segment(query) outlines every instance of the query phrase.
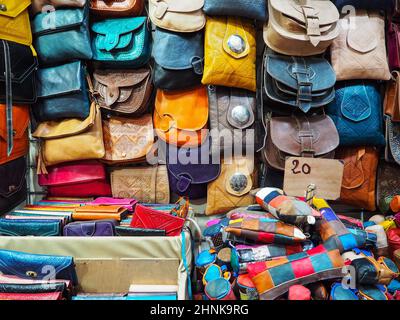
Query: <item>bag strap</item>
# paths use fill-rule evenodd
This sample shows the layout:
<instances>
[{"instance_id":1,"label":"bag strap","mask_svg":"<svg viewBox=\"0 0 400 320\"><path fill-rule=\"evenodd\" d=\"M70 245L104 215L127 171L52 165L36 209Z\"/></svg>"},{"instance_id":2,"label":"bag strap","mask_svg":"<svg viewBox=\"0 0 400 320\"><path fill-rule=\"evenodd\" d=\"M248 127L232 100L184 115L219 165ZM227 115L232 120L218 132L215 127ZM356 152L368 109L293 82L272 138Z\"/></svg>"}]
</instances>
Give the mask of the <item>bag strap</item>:
<instances>
[{"instance_id":1,"label":"bag strap","mask_svg":"<svg viewBox=\"0 0 400 320\"><path fill-rule=\"evenodd\" d=\"M297 83L297 104L300 109L305 113L309 111L311 107L312 97L312 83L310 79L310 74L307 65L306 60L302 57L292 57L293 63L291 73L295 76Z\"/></svg>"},{"instance_id":2,"label":"bag strap","mask_svg":"<svg viewBox=\"0 0 400 320\"><path fill-rule=\"evenodd\" d=\"M301 151L300 155L303 157L313 157L315 153L313 142L314 138L314 132L309 121L307 117L304 117L305 121L300 121L298 117L293 115L294 120L295 119L297 126L298 135L300 142L301 147Z\"/></svg>"},{"instance_id":3,"label":"bag strap","mask_svg":"<svg viewBox=\"0 0 400 320\"><path fill-rule=\"evenodd\" d=\"M307 34L309 37L311 44L315 47L320 43L321 37L320 22L318 14L315 8L311 6L304 3L300 3L303 1L299 1L301 6L302 11L305 19L305 23L307 31Z\"/></svg>"},{"instance_id":4,"label":"bag strap","mask_svg":"<svg viewBox=\"0 0 400 320\"><path fill-rule=\"evenodd\" d=\"M11 155L13 148L13 139L14 133L13 128L12 97L12 83L10 54L8 42L4 40L2 40L3 51L4 55L5 79L6 95L5 99L6 103L6 119L7 141L7 156Z\"/></svg>"}]
</instances>

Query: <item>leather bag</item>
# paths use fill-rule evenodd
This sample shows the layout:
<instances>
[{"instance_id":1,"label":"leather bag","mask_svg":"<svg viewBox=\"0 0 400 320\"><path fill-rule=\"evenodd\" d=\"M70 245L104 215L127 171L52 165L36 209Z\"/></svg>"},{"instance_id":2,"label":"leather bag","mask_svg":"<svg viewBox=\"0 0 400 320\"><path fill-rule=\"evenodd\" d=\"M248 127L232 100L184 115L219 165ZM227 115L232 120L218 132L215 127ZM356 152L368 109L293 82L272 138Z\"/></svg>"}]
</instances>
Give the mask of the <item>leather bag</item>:
<instances>
[{"instance_id":1,"label":"leather bag","mask_svg":"<svg viewBox=\"0 0 400 320\"><path fill-rule=\"evenodd\" d=\"M395 196L400 194L400 184L398 178L400 174L400 168L398 164L394 163L389 163L381 160L378 167L377 182L377 192L376 196L377 198L377 202L380 212L384 213L388 212L390 207L390 203Z\"/></svg>"},{"instance_id":2,"label":"leather bag","mask_svg":"<svg viewBox=\"0 0 400 320\"><path fill-rule=\"evenodd\" d=\"M154 71L154 83L157 88L165 90L177 90L191 88L195 87L201 84L201 80L203 72L204 58L204 39L203 32L185 33L177 33L157 28L154 34L154 40L152 54L155 62Z\"/></svg>"},{"instance_id":3,"label":"leather bag","mask_svg":"<svg viewBox=\"0 0 400 320\"><path fill-rule=\"evenodd\" d=\"M206 26L205 37L205 64L202 83L207 84L241 88L256 92L256 30L251 21L252 20L243 19L236 17L208 17Z\"/></svg>"},{"instance_id":4,"label":"leather bag","mask_svg":"<svg viewBox=\"0 0 400 320\"><path fill-rule=\"evenodd\" d=\"M130 167L122 168L112 169L111 174L111 184L113 197L120 198L133 198L142 203L153 203L168 204L170 200L170 194L168 180L167 167L164 165L159 165L157 166Z\"/></svg>"},{"instance_id":5,"label":"leather bag","mask_svg":"<svg viewBox=\"0 0 400 320\"><path fill-rule=\"evenodd\" d=\"M153 87L152 84L151 70L147 67L131 70L116 70L108 69L104 70L100 69L95 70L93 74L94 82L94 89L97 95L97 100L101 108L118 114L129 115L141 115L146 111L150 102Z\"/></svg>"},{"instance_id":6,"label":"leather bag","mask_svg":"<svg viewBox=\"0 0 400 320\"><path fill-rule=\"evenodd\" d=\"M394 263L387 258L381 258L377 260L372 257L366 256L352 260L351 264L355 269L356 278L356 282L357 286L362 285L370 285L381 284L388 285L393 279L399 276L398 270ZM395 267L396 270L392 270L389 266Z\"/></svg>"},{"instance_id":7,"label":"leather bag","mask_svg":"<svg viewBox=\"0 0 400 320\"><path fill-rule=\"evenodd\" d=\"M31 13L35 15L42 12L47 9L52 8L56 8L54 9L61 8L82 8L86 5L87 1L88 0L32 0L32 5L30 9Z\"/></svg>"},{"instance_id":8,"label":"leather bag","mask_svg":"<svg viewBox=\"0 0 400 320\"><path fill-rule=\"evenodd\" d=\"M332 120L327 115L315 115L310 117L303 116L279 117L273 117L268 123L268 133L266 145L262 152L265 160L272 168L284 171L286 157L308 157L333 158L335 149L339 146L339 135Z\"/></svg>"},{"instance_id":9,"label":"leather bag","mask_svg":"<svg viewBox=\"0 0 400 320\"><path fill-rule=\"evenodd\" d=\"M339 34L338 24L339 16L339 12L331 1L319 0L268 0L269 21L264 27L264 40L269 48L282 54L293 56L308 56L320 54L325 52L332 42Z\"/></svg>"},{"instance_id":10,"label":"leather bag","mask_svg":"<svg viewBox=\"0 0 400 320\"><path fill-rule=\"evenodd\" d=\"M340 31L339 35L333 42L331 48L331 62L336 74L337 80L367 79L376 80L390 80L390 72L387 59L385 32L385 17L377 11L370 11L358 9L354 15L344 15L339 21Z\"/></svg>"},{"instance_id":11,"label":"leather bag","mask_svg":"<svg viewBox=\"0 0 400 320\"><path fill-rule=\"evenodd\" d=\"M90 0L90 8L92 13L97 16L106 17L127 17L140 16L144 10L145 2L144 0L120 0L116 1L102 0Z\"/></svg>"},{"instance_id":12,"label":"leather bag","mask_svg":"<svg viewBox=\"0 0 400 320\"><path fill-rule=\"evenodd\" d=\"M206 21L205 16L202 10L204 4L204 0L149 0L149 16L153 24L154 24L158 27L175 32L193 32L198 31L204 28Z\"/></svg>"},{"instance_id":13,"label":"leather bag","mask_svg":"<svg viewBox=\"0 0 400 320\"><path fill-rule=\"evenodd\" d=\"M115 220L98 220L100 221L76 222L70 223L64 227L63 231L63 235L66 236L82 237L114 236L116 235L115 228L117 221Z\"/></svg>"},{"instance_id":14,"label":"leather bag","mask_svg":"<svg viewBox=\"0 0 400 320\"><path fill-rule=\"evenodd\" d=\"M344 168L340 201L343 203L367 210L372 211L376 211L376 200L375 196L376 186L376 180L379 157L379 152L373 147L351 147L346 148L340 148L336 151L335 158L344 161Z\"/></svg>"},{"instance_id":15,"label":"leather bag","mask_svg":"<svg viewBox=\"0 0 400 320\"><path fill-rule=\"evenodd\" d=\"M32 219L6 219L0 218L0 236L40 236L44 237L51 236L62 236L62 228L60 220L46 220L42 219L38 220Z\"/></svg>"},{"instance_id":16,"label":"leather bag","mask_svg":"<svg viewBox=\"0 0 400 320\"><path fill-rule=\"evenodd\" d=\"M388 23L388 28L386 34L387 44L388 58L389 66L391 70L398 69L400 69L400 27L397 23L393 23L390 19Z\"/></svg>"},{"instance_id":17,"label":"leather bag","mask_svg":"<svg viewBox=\"0 0 400 320\"><path fill-rule=\"evenodd\" d=\"M261 21L265 21L267 18L266 10L267 12L266 4L266 0L205 0L203 10L207 15L212 16L237 16Z\"/></svg>"},{"instance_id":18,"label":"leather bag","mask_svg":"<svg viewBox=\"0 0 400 320\"><path fill-rule=\"evenodd\" d=\"M14 42L29 46L33 45L32 44L32 37L29 16L28 8L31 4L31 0L2 0L0 7L0 39Z\"/></svg>"},{"instance_id":19,"label":"leather bag","mask_svg":"<svg viewBox=\"0 0 400 320\"><path fill-rule=\"evenodd\" d=\"M93 33L92 41L93 55L93 60L101 63L103 67L121 67L138 68L143 66L149 61L151 52L150 45L150 36L145 17L121 18L107 19L95 22L90 26Z\"/></svg>"},{"instance_id":20,"label":"leather bag","mask_svg":"<svg viewBox=\"0 0 400 320\"><path fill-rule=\"evenodd\" d=\"M90 206L92 205L86 205L75 208L72 216L73 220L78 221L104 220L113 220L120 221L125 218L127 213L127 209L122 206L114 205L108 205L104 206L98 205Z\"/></svg>"}]
</instances>

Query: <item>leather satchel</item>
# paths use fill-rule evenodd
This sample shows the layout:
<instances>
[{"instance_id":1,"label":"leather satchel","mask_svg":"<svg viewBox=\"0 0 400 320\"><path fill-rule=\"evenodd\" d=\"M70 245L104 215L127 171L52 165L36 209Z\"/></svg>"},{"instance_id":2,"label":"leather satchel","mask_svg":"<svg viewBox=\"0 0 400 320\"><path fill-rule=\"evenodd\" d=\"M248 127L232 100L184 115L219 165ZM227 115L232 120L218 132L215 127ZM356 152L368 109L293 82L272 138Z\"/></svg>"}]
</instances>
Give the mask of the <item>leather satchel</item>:
<instances>
[{"instance_id":1,"label":"leather satchel","mask_svg":"<svg viewBox=\"0 0 400 320\"><path fill-rule=\"evenodd\" d=\"M70 223L65 226L63 230L63 235L66 236L83 237L114 236L116 235L115 231L115 227L117 224L117 220L98 220L100 221L77 222Z\"/></svg>"},{"instance_id":2,"label":"leather satchel","mask_svg":"<svg viewBox=\"0 0 400 320\"><path fill-rule=\"evenodd\" d=\"M266 10L267 12L266 4L266 0L205 0L203 9L206 14L210 16L235 16L262 21L265 21L267 18Z\"/></svg>"},{"instance_id":3,"label":"leather satchel","mask_svg":"<svg viewBox=\"0 0 400 320\"><path fill-rule=\"evenodd\" d=\"M95 70L93 74L94 82L94 88L99 106L104 109L118 114L129 115L140 115L147 111L150 101L153 87L152 84L151 70L147 67L131 70L116 70L108 69L104 70L100 69Z\"/></svg>"},{"instance_id":4,"label":"leather satchel","mask_svg":"<svg viewBox=\"0 0 400 320\"><path fill-rule=\"evenodd\" d=\"M400 194L400 184L398 178L400 174L400 166L396 163L389 163L381 160L378 167L377 182L377 190L376 192L377 202L380 212L385 213L389 211L390 207L390 203L394 197Z\"/></svg>"},{"instance_id":5,"label":"leather satchel","mask_svg":"<svg viewBox=\"0 0 400 320\"><path fill-rule=\"evenodd\" d=\"M150 45L150 33L147 27L147 17L145 17L107 19L95 22L90 26L93 33L92 41L93 55L93 60L100 62L103 67L118 67L139 68L143 66L149 61L151 52Z\"/></svg>"},{"instance_id":6,"label":"leather satchel","mask_svg":"<svg viewBox=\"0 0 400 320\"><path fill-rule=\"evenodd\" d=\"M339 20L340 32L338 37L333 41L331 49L331 62L336 74L337 80L367 79L376 80L390 80L390 72L387 59L385 32L385 17L381 15L378 11L359 10L353 15L345 15Z\"/></svg>"},{"instance_id":7,"label":"leather satchel","mask_svg":"<svg viewBox=\"0 0 400 320\"><path fill-rule=\"evenodd\" d=\"M112 169L111 172L111 184L113 197L120 198L133 198L142 203L153 203L168 204L170 200L170 193L169 189L167 169L165 165L160 165L156 166L131 167Z\"/></svg>"},{"instance_id":8,"label":"leather satchel","mask_svg":"<svg viewBox=\"0 0 400 320\"><path fill-rule=\"evenodd\" d=\"M339 136L333 121L327 115L316 115L309 117L305 116L277 117L273 117L268 123L268 133L266 145L262 152L264 158L270 167L284 171L286 157L308 157L333 158L335 149L339 146Z\"/></svg>"},{"instance_id":9,"label":"leather satchel","mask_svg":"<svg viewBox=\"0 0 400 320\"><path fill-rule=\"evenodd\" d=\"M35 15L42 12L47 9L52 8L56 8L54 9L61 8L82 8L86 5L87 1L88 0L32 0L31 12L34 16Z\"/></svg>"},{"instance_id":10,"label":"leather satchel","mask_svg":"<svg viewBox=\"0 0 400 320\"><path fill-rule=\"evenodd\" d=\"M367 210L371 211L375 211L376 207L376 200L375 196L376 186L376 178L379 156L379 152L373 147L355 147L351 148L340 148L336 151L335 158L344 161L344 168L340 201L343 203Z\"/></svg>"},{"instance_id":11,"label":"leather satchel","mask_svg":"<svg viewBox=\"0 0 400 320\"><path fill-rule=\"evenodd\" d=\"M105 17L127 17L140 16L144 9L144 0L122 0L117 1L101 0L90 0L90 9L93 14L98 16Z\"/></svg>"},{"instance_id":12,"label":"leather satchel","mask_svg":"<svg viewBox=\"0 0 400 320\"><path fill-rule=\"evenodd\" d=\"M155 62L154 71L154 83L157 88L165 90L176 90L192 88L200 85L203 72L204 58L204 41L203 32L185 33L177 33L168 31L157 27L154 35L154 39L152 53Z\"/></svg>"},{"instance_id":13,"label":"leather satchel","mask_svg":"<svg viewBox=\"0 0 400 320\"><path fill-rule=\"evenodd\" d=\"M153 24L154 24L158 27L175 32L195 32L204 28L206 22L205 15L202 10L204 4L204 0L149 0L149 16Z\"/></svg>"},{"instance_id":14,"label":"leather satchel","mask_svg":"<svg viewBox=\"0 0 400 320\"><path fill-rule=\"evenodd\" d=\"M62 226L60 220L28 219L6 219L0 218L0 236L41 236L43 237L48 236L62 236Z\"/></svg>"},{"instance_id":15,"label":"leather satchel","mask_svg":"<svg viewBox=\"0 0 400 320\"><path fill-rule=\"evenodd\" d=\"M0 7L0 39L14 42L25 45L30 46L32 45L32 37L29 16L28 8L31 4L31 0L2 0Z\"/></svg>"},{"instance_id":16,"label":"leather satchel","mask_svg":"<svg viewBox=\"0 0 400 320\"><path fill-rule=\"evenodd\" d=\"M339 17L339 13L337 9L331 1L319 0L268 0L269 21L264 27L264 40L269 48L279 53L291 56L310 56L324 53L331 44L334 39L339 35L338 23Z\"/></svg>"},{"instance_id":17,"label":"leather satchel","mask_svg":"<svg viewBox=\"0 0 400 320\"><path fill-rule=\"evenodd\" d=\"M136 162L146 162L146 156L152 149L154 141L154 137L152 117L149 113L139 118L109 117L103 121L103 133L105 149L105 155L103 160L110 164Z\"/></svg>"},{"instance_id":18,"label":"leather satchel","mask_svg":"<svg viewBox=\"0 0 400 320\"><path fill-rule=\"evenodd\" d=\"M241 88L256 92L256 30L251 20L243 19L236 17L208 17L206 26L205 37L205 65L202 83L207 84Z\"/></svg>"}]
</instances>

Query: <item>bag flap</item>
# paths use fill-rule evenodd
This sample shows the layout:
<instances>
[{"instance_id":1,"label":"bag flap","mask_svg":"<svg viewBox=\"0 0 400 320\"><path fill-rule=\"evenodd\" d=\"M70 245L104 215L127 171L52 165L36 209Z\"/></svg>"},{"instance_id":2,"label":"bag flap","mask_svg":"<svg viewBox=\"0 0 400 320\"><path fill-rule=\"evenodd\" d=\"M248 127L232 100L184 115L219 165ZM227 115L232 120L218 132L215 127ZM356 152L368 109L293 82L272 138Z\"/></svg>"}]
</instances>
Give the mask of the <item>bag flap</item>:
<instances>
[{"instance_id":1,"label":"bag flap","mask_svg":"<svg viewBox=\"0 0 400 320\"><path fill-rule=\"evenodd\" d=\"M188 13L203 9L204 4L204 0L192 0L188 1L176 0L150 0L150 5L155 6L154 15L157 19L162 19L167 12L184 13Z\"/></svg>"},{"instance_id":2,"label":"bag flap","mask_svg":"<svg viewBox=\"0 0 400 320\"><path fill-rule=\"evenodd\" d=\"M245 57L249 54L250 50L250 46L249 41L247 37L251 35L245 31L241 19L237 17L227 17L226 28L223 43L223 48L226 53L235 59L240 59Z\"/></svg>"},{"instance_id":3,"label":"bag flap","mask_svg":"<svg viewBox=\"0 0 400 320\"><path fill-rule=\"evenodd\" d=\"M378 44L377 34L380 30L379 29L380 25L374 22L379 17L374 17L370 18L366 10L357 10L356 16L350 16L347 21L341 20L342 28L346 27L348 28L347 37L347 45L354 50L360 53L364 54L372 51L377 48ZM384 28L384 22L382 21L381 27ZM343 25L346 21L348 25Z\"/></svg>"},{"instance_id":4,"label":"bag flap","mask_svg":"<svg viewBox=\"0 0 400 320\"><path fill-rule=\"evenodd\" d=\"M297 117L298 123L295 117L275 117L271 119L269 132L273 144L281 151L294 156L300 156L302 152L302 148L301 141L303 136L306 146L311 148L310 152L315 156L322 155L333 151L339 144L339 135L335 125L331 118L325 115L317 115L310 117Z\"/></svg>"},{"instance_id":5,"label":"bag flap","mask_svg":"<svg viewBox=\"0 0 400 320\"><path fill-rule=\"evenodd\" d=\"M29 106L13 106L12 111L13 109L13 119L17 119L17 121L13 121L14 139L20 139L27 135L27 131L30 117L29 112ZM6 108L4 104L0 104L0 124L6 123ZM7 141L7 131L6 126L0 125L0 143L2 143L1 140Z\"/></svg>"},{"instance_id":6,"label":"bag flap","mask_svg":"<svg viewBox=\"0 0 400 320\"><path fill-rule=\"evenodd\" d=\"M10 219L0 219L0 234L4 235L15 236L59 236L61 232L60 231L61 224L60 221L49 220L39 219L20 219L16 220Z\"/></svg>"},{"instance_id":7,"label":"bag flap","mask_svg":"<svg viewBox=\"0 0 400 320\"><path fill-rule=\"evenodd\" d=\"M341 102L340 109L343 116L348 119L355 122L359 122L364 120L370 117L372 112L372 108L366 87L363 85L356 86L352 86L348 87L344 90L344 94L343 98Z\"/></svg>"},{"instance_id":8,"label":"bag flap","mask_svg":"<svg viewBox=\"0 0 400 320\"><path fill-rule=\"evenodd\" d=\"M0 4L0 5L4 5L3 6L2 10L0 10L0 16L5 16L13 18L17 17L20 14L25 10L31 5L31 0L2 0Z\"/></svg>"},{"instance_id":9,"label":"bag flap","mask_svg":"<svg viewBox=\"0 0 400 320\"><path fill-rule=\"evenodd\" d=\"M344 149L343 151L339 151L337 158L344 160L344 170L342 183L342 187L348 190L355 189L361 187L364 183L366 178L364 173L362 161L364 156L366 152L365 148L359 148L357 149Z\"/></svg>"},{"instance_id":10,"label":"bag flap","mask_svg":"<svg viewBox=\"0 0 400 320\"><path fill-rule=\"evenodd\" d=\"M238 197L244 196L250 192L253 188L253 181L252 176L254 169L254 160L242 157L231 160L233 161L230 164L226 163L223 164L225 173L225 188L227 192L231 195Z\"/></svg>"},{"instance_id":11,"label":"bag flap","mask_svg":"<svg viewBox=\"0 0 400 320\"><path fill-rule=\"evenodd\" d=\"M25 176L27 168L26 162L24 157L14 160L0 166L0 176L2 177L0 180L0 197L6 198L10 197L19 191L25 186L26 182Z\"/></svg>"}]
</instances>

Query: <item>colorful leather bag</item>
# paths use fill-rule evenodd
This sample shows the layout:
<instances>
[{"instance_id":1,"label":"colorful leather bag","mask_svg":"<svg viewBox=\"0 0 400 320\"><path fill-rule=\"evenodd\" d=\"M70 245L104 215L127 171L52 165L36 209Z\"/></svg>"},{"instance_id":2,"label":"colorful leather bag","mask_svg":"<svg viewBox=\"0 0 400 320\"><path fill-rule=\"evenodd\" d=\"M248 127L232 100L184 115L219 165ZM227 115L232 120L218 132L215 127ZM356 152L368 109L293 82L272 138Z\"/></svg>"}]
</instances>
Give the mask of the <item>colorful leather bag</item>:
<instances>
[{"instance_id":1,"label":"colorful leather bag","mask_svg":"<svg viewBox=\"0 0 400 320\"><path fill-rule=\"evenodd\" d=\"M383 161L381 161L378 166L376 194L377 202L379 210L383 213L387 213L390 207L390 203L394 197L400 194L400 186L399 182L397 178L400 173L399 165L395 163L390 163Z\"/></svg>"},{"instance_id":2,"label":"colorful leather bag","mask_svg":"<svg viewBox=\"0 0 400 320\"><path fill-rule=\"evenodd\" d=\"M399 252L400 246L400 228L393 228L387 231L387 238L389 246L390 253L390 257L396 260L396 262L400 262L399 258L400 256L399 257L400 250Z\"/></svg>"},{"instance_id":3,"label":"colorful leather bag","mask_svg":"<svg viewBox=\"0 0 400 320\"><path fill-rule=\"evenodd\" d=\"M390 20L389 20L386 34L387 40L387 44L388 58L389 66L391 70L398 69L400 68L400 26L396 23L395 23Z\"/></svg>"},{"instance_id":4,"label":"colorful leather bag","mask_svg":"<svg viewBox=\"0 0 400 320\"><path fill-rule=\"evenodd\" d=\"M122 206L114 205L108 205L104 206L98 205L93 206L85 205L75 208L72 216L73 220L78 221L104 220L115 220L120 221L126 218L127 209Z\"/></svg>"},{"instance_id":5,"label":"colorful leather bag","mask_svg":"<svg viewBox=\"0 0 400 320\"><path fill-rule=\"evenodd\" d=\"M362 285L370 285L381 284L388 285L391 281L399 276L399 271L397 267L394 262L387 258L382 257L377 260L376 261L373 257L366 256L352 260L351 264L355 269L356 278L356 282L357 286Z\"/></svg>"},{"instance_id":6,"label":"colorful leather bag","mask_svg":"<svg viewBox=\"0 0 400 320\"><path fill-rule=\"evenodd\" d=\"M144 9L145 3L144 5L145 0L131 0L113 1L111 2L107 0L90 0L90 8L92 13L97 16L106 17L127 17L140 16Z\"/></svg>"},{"instance_id":7,"label":"colorful leather bag","mask_svg":"<svg viewBox=\"0 0 400 320\"><path fill-rule=\"evenodd\" d=\"M42 219L38 220L32 219L17 219L19 220L11 219L6 219L0 218L0 235L3 236L61 236L62 234L62 228L61 221L57 220L46 220Z\"/></svg>"},{"instance_id":8,"label":"colorful leather bag","mask_svg":"<svg viewBox=\"0 0 400 320\"><path fill-rule=\"evenodd\" d=\"M204 0L149 0L149 16L153 24L154 24L158 27L175 32L194 32L199 31L204 28L206 21L205 16L202 10L204 4Z\"/></svg>"},{"instance_id":9,"label":"colorful leather bag","mask_svg":"<svg viewBox=\"0 0 400 320\"><path fill-rule=\"evenodd\" d=\"M207 297L211 300L221 300L225 301L230 300L237 300L235 295L232 289L232 285L231 284L227 279L223 278L219 278L212 280L208 283L207 284L205 288L205 293Z\"/></svg>"},{"instance_id":10,"label":"colorful leather bag","mask_svg":"<svg viewBox=\"0 0 400 320\"><path fill-rule=\"evenodd\" d=\"M86 5L87 1L88 0L32 0L32 4L31 8L30 8L33 15L35 15L51 7L56 9L61 7L66 8L82 8Z\"/></svg>"},{"instance_id":11,"label":"colorful leather bag","mask_svg":"<svg viewBox=\"0 0 400 320\"><path fill-rule=\"evenodd\" d=\"M196 147L202 144L207 137L207 130L201 130L207 128L208 116L208 103L206 87L201 86L194 89L179 91L173 91L169 92L160 90L157 90L157 94L155 104L153 120L156 133L159 138L167 143L179 146L192 147Z\"/></svg>"},{"instance_id":12,"label":"colorful leather bag","mask_svg":"<svg viewBox=\"0 0 400 320\"><path fill-rule=\"evenodd\" d=\"M115 227L118 221L114 220L100 220L98 221L80 222L76 222L70 223L64 227L63 232L63 236L88 237L95 237L114 236L116 235L115 231Z\"/></svg>"},{"instance_id":13,"label":"colorful leather bag","mask_svg":"<svg viewBox=\"0 0 400 320\"><path fill-rule=\"evenodd\" d=\"M216 85L246 89L252 91L256 92L256 31L251 21L237 17L208 17L206 26L205 37L205 64L202 83L209 85Z\"/></svg>"},{"instance_id":14,"label":"colorful leather bag","mask_svg":"<svg viewBox=\"0 0 400 320\"><path fill-rule=\"evenodd\" d=\"M357 146L361 145L384 146L385 140L383 133L383 128L382 101L378 85L374 82L364 81L347 81L336 84L336 97L334 101L327 106L326 110L327 114L331 117L335 124L339 133L340 141L340 146Z\"/></svg>"},{"instance_id":15,"label":"colorful leather bag","mask_svg":"<svg viewBox=\"0 0 400 320\"><path fill-rule=\"evenodd\" d=\"M359 300L359 299L356 293L352 289L344 287L343 284L338 282L333 284L330 293L330 300Z\"/></svg>"},{"instance_id":16,"label":"colorful leather bag","mask_svg":"<svg viewBox=\"0 0 400 320\"><path fill-rule=\"evenodd\" d=\"M93 59L99 62L104 66L115 67L121 67L138 68L144 66L150 58L151 51L150 46L150 34L147 27L146 17L135 17L131 18L123 18L107 19L95 22L90 26L93 33L92 41Z\"/></svg>"},{"instance_id":17,"label":"colorful leather bag","mask_svg":"<svg viewBox=\"0 0 400 320\"><path fill-rule=\"evenodd\" d=\"M154 70L154 83L157 88L165 90L177 90L196 87L200 85L203 72L204 60L204 39L203 32L185 33L177 33L164 30L160 28L156 28L154 35L154 42L152 50L152 55L155 61Z\"/></svg>"},{"instance_id":18,"label":"colorful leather bag","mask_svg":"<svg viewBox=\"0 0 400 320\"><path fill-rule=\"evenodd\" d=\"M205 0L203 9L205 13L209 16L237 16L256 20L265 21L267 18L266 13L267 9L265 0L255 0L251 1L235 0L234 1L228 0Z\"/></svg>"},{"instance_id":19,"label":"colorful leather bag","mask_svg":"<svg viewBox=\"0 0 400 320\"><path fill-rule=\"evenodd\" d=\"M0 6L0 39L14 42L29 46L32 45L32 37L29 16L28 8L31 4L31 0L21 0L17 1L13 0L3 0Z\"/></svg>"}]
</instances>

